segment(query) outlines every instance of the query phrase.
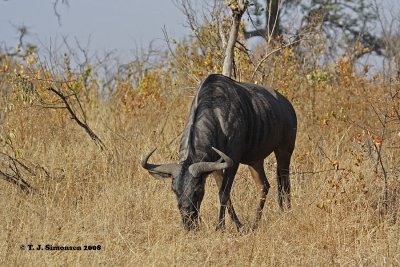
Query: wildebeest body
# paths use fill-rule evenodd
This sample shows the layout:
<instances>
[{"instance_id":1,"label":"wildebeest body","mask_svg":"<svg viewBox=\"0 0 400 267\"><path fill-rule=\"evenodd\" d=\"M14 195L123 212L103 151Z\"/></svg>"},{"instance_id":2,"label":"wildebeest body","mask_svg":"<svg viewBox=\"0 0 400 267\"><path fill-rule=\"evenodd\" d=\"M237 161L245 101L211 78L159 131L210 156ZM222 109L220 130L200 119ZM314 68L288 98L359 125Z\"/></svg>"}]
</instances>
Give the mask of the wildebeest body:
<instances>
[{"instance_id":1,"label":"wildebeest body","mask_svg":"<svg viewBox=\"0 0 400 267\"><path fill-rule=\"evenodd\" d=\"M180 161L182 162L190 158L194 161L215 161L217 153L209 153L211 147L215 147L224 152L234 161L249 165L268 156L279 146L293 146L296 133L296 116L292 106L289 101L276 91L251 84L240 83L221 75L214 74L209 76L200 87L190 109L190 117L182 137L180 145Z\"/></svg>"},{"instance_id":2,"label":"wildebeest body","mask_svg":"<svg viewBox=\"0 0 400 267\"><path fill-rule=\"evenodd\" d=\"M284 200L290 208L290 193L289 170L290 159L294 148L297 128L297 121L295 112L289 101L277 91L252 84L237 82L225 76L214 74L208 77L202 82L192 103L187 124L183 133L180 144L179 163L158 165L148 164L148 159L154 151L143 159L142 164L154 177L173 177L172 188L176 194L184 225L188 230L197 225L198 214L204 194L205 179L209 173L214 172L216 176L221 206L219 216L219 227L223 228L225 224L225 208L239 229L242 225L237 217L230 199L230 193L234 178L240 163L249 165L250 171L260 189L260 201L257 209L256 224L260 219L266 196L270 187L264 172L263 163L265 158L274 151L277 161L278 203L282 209Z\"/></svg>"}]
</instances>

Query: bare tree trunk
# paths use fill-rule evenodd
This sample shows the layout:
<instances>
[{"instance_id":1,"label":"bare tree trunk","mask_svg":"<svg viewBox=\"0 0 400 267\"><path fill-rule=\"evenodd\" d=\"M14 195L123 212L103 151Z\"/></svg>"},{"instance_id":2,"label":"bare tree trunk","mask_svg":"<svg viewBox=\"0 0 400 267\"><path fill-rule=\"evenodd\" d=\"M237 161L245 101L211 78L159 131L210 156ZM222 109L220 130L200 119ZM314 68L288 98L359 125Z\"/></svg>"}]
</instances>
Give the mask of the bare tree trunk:
<instances>
[{"instance_id":1,"label":"bare tree trunk","mask_svg":"<svg viewBox=\"0 0 400 267\"><path fill-rule=\"evenodd\" d=\"M268 36L272 36L273 39L281 34L280 23L280 0L267 0L266 3L267 3L266 14L267 26L267 30Z\"/></svg>"},{"instance_id":2,"label":"bare tree trunk","mask_svg":"<svg viewBox=\"0 0 400 267\"><path fill-rule=\"evenodd\" d=\"M225 54L222 71L222 74L226 76L231 77L232 75L234 55L234 49L238 34L241 18L248 5L248 0L231 0L228 4L232 11L232 23L229 36L228 42L226 47Z\"/></svg>"},{"instance_id":3,"label":"bare tree trunk","mask_svg":"<svg viewBox=\"0 0 400 267\"><path fill-rule=\"evenodd\" d=\"M264 17L266 22L265 26L261 27L257 25L252 21L254 29L250 31L244 31L245 37L247 39L255 36L259 36L266 39L267 41L276 39L280 36L282 32L280 24L280 11L282 3L282 0L254 0L254 3L259 6L255 8L258 10L263 6L259 3L265 3L265 9L263 17ZM256 15L257 17L261 17L257 10L253 15Z\"/></svg>"}]
</instances>

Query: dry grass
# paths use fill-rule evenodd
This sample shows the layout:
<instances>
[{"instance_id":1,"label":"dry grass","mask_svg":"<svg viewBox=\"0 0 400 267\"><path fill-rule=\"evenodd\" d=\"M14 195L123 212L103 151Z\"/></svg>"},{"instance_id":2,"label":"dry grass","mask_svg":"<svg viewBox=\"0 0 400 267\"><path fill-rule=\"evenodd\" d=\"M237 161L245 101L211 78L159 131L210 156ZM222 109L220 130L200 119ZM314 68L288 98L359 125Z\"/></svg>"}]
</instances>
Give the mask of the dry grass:
<instances>
[{"instance_id":1,"label":"dry grass","mask_svg":"<svg viewBox=\"0 0 400 267\"><path fill-rule=\"evenodd\" d=\"M354 139L356 129L338 120L322 126L319 120L309 120L309 110L295 100L295 104L299 117L299 134L292 164L293 209L286 213L280 212L277 205L273 157L266 160L265 165L272 187L268 196L261 225L256 232L237 233L232 223L228 220L228 229L223 233L214 230L217 219L218 203L216 184L209 178L201 214L203 221L200 231L188 233L182 229L174 195L170 189L170 183L153 180L139 165L140 156L155 146L159 147L153 161L166 162L176 160L179 135L184 126L190 98L169 103L161 108L156 102L150 103L138 114L120 112L109 103L98 104L97 108L88 108L89 122L110 149L102 154L80 128L60 112L30 108L7 114L3 129L15 129L14 146L23 151L23 157L49 169L49 178L40 173L26 178L39 192L28 196L11 183L0 180L0 207L2 218L0 225L0 266L52 265L161 266L225 266L300 265L304 266L351 265L379 266L384 265L400 265L399 221L397 217L399 202L395 194L399 190L397 173L390 173L391 202L387 213L382 213L382 176L374 172L376 161L372 158L363 158L356 167L354 151L361 151ZM240 217L246 225L250 225L255 216L256 196L255 186L246 167L242 166L236 178L233 193L233 201ZM101 245L101 251L29 251L19 246L28 245ZM386 162L389 168L399 162L397 151L387 150ZM333 160L341 162L337 171L336 166Z\"/></svg>"},{"instance_id":2,"label":"dry grass","mask_svg":"<svg viewBox=\"0 0 400 267\"><path fill-rule=\"evenodd\" d=\"M343 56L329 71L316 66L314 59L302 59L300 63L289 48L270 60L252 81L276 87L291 99L296 110L299 122L297 142L291 165L292 209L284 214L279 210L276 199L275 160L272 155L264 163L271 187L258 231L238 233L229 219L226 232L215 232L219 204L216 186L209 178L201 212L202 222L199 232L186 232L180 225L180 218L170 181L156 181L139 166L140 157L155 147L159 148L151 159L157 162L177 161L179 137L184 127L193 89L192 76L203 76L219 64L214 51L205 56L192 52L200 50L183 45L177 48L175 59L167 60L151 70L142 71L142 63L117 79L113 94L103 102L98 100L97 76L86 72L71 74L67 68L64 74L79 92L91 127L103 140L108 149L102 153L80 127L62 109L40 109L36 98L31 106L25 97L31 80L36 91L54 102L53 95L46 95L48 72L31 62L2 61L6 67L0 77L0 171L10 171L9 161L2 153L12 155L32 167L33 172L23 171L24 177L36 190L34 194L26 194L18 187L0 178L0 209L2 217L0 225L0 266L46 265L167 266L227 266L277 266L281 265L320 266L335 265L400 266L400 156L400 80L369 79L355 74L348 56ZM241 221L248 226L253 223L257 201L256 188L246 167L241 165L234 184L232 198ZM31 245L102 246L99 251L39 251L26 249ZM237 60L242 80L250 80L253 70L246 56ZM387 177L386 196L385 190L384 169Z\"/></svg>"}]
</instances>

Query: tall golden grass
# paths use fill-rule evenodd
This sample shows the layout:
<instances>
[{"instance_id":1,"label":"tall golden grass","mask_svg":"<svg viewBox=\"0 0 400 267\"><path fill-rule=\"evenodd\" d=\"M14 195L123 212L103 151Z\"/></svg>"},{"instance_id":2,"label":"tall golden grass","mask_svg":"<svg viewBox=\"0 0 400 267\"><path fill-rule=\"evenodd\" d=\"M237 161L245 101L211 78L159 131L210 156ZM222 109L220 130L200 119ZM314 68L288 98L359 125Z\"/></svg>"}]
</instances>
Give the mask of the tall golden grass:
<instances>
[{"instance_id":1,"label":"tall golden grass","mask_svg":"<svg viewBox=\"0 0 400 267\"><path fill-rule=\"evenodd\" d=\"M272 187L268 196L261 223L257 230L238 233L230 220L224 233L215 231L219 206L216 185L212 179L208 179L201 214L202 221L199 231L187 232L180 225L180 217L169 181L155 181L139 164L141 156L155 147L159 147L152 160L159 162L176 161L180 135L184 127L196 83L188 80L181 68L174 79L167 68L145 73L135 89L130 79L119 81L117 91L113 97L101 100L93 96L81 99L90 125L106 144L107 150L101 151L63 109L47 109L22 100L18 96L20 84L4 74L2 88L3 121L1 127L2 151L37 168L32 172L26 172L24 177L36 190L28 195L11 183L0 179L0 209L2 217L0 224L0 266L46 265L51 266L92 265L127 266L227 266L285 266L289 265L312 266L342 265L393 266L400 265L399 192L400 161L399 157L400 131L398 117L400 84L398 80L387 80L378 74L374 79L355 74L343 57L332 71L304 68L290 61L291 51L275 57L274 72L265 78L255 77L263 84L274 87L286 94L295 106L299 122L297 143L291 164L292 210L281 213L276 202L275 161L273 155L266 159L265 168ZM240 219L248 226L254 221L257 201L256 188L246 167L241 165L234 184L232 199ZM28 245L39 246L96 246L96 250L67 251L59 250L30 250ZM0 171L10 171L9 161L4 156ZM241 76L243 80L249 79L251 72L242 71ZM38 82L33 84L39 91L46 86ZM203 76L210 71L204 68Z\"/></svg>"}]
</instances>

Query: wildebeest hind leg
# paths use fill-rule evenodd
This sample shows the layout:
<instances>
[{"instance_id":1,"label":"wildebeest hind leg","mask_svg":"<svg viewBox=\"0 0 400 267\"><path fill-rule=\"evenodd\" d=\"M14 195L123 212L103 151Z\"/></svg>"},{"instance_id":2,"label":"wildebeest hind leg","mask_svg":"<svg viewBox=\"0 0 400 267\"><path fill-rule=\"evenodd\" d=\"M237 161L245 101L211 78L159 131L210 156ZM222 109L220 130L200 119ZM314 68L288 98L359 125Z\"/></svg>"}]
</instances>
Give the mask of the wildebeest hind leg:
<instances>
[{"instance_id":1,"label":"wildebeest hind leg","mask_svg":"<svg viewBox=\"0 0 400 267\"><path fill-rule=\"evenodd\" d=\"M281 209L282 210L291 208L291 204L290 193L291 189L289 177L289 170L291 154L291 150L290 152L282 150L278 150L280 151L275 151L275 154L277 162L277 173L278 195L278 203Z\"/></svg>"},{"instance_id":2,"label":"wildebeest hind leg","mask_svg":"<svg viewBox=\"0 0 400 267\"><path fill-rule=\"evenodd\" d=\"M256 229L259 221L260 220L262 215L262 211L264 207L266 199L270 186L266 177L263 165L263 160L260 161L248 166L250 170L252 176L256 183L260 191L259 200L259 204L257 208L256 215L255 223L254 224L253 229Z\"/></svg>"}]
</instances>

